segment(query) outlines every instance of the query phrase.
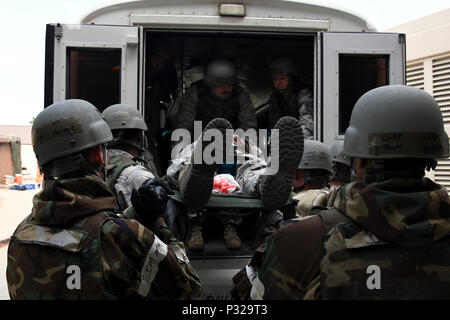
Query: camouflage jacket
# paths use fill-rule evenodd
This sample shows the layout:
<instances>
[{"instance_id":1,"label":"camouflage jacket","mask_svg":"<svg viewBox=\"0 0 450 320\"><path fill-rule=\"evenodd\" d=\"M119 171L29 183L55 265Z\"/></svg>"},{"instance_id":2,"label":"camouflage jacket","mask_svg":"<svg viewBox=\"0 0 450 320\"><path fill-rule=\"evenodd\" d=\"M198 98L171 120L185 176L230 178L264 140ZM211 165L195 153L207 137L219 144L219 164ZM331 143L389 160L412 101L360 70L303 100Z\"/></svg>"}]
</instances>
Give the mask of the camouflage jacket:
<instances>
[{"instance_id":1,"label":"camouflage jacket","mask_svg":"<svg viewBox=\"0 0 450 320\"><path fill-rule=\"evenodd\" d=\"M276 91L272 92L269 101L268 117L270 128L273 128L278 120L282 117L287 116L293 117L299 120L302 126L305 139L313 139L314 131L314 125L313 116L314 114L312 92L308 89L293 89L288 95L284 95Z\"/></svg>"},{"instance_id":2,"label":"camouflage jacket","mask_svg":"<svg viewBox=\"0 0 450 320\"><path fill-rule=\"evenodd\" d=\"M120 216L113 213L116 207L116 199L103 181L96 176L88 175L81 178L58 180L44 182L43 190L33 198L33 212L19 225L12 237L8 252L7 281L11 299L125 299L135 298L178 299L198 297L201 293L199 278L191 266L183 249L164 224L160 224L147 228L134 219L134 210L130 209Z\"/></svg>"},{"instance_id":3,"label":"camouflage jacket","mask_svg":"<svg viewBox=\"0 0 450 320\"><path fill-rule=\"evenodd\" d=\"M133 189L137 189L147 180L151 178L155 178L155 176L150 170L136 162L132 155L122 150L116 149L108 149L107 181L106 182L108 186L115 194L119 205L119 210L122 211L131 206L131 194Z\"/></svg>"},{"instance_id":4,"label":"camouflage jacket","mask_svg":"<svg viewBox=\"0 0 450 320\"><path fill-rule=\"evenodd\" d=\"M189 130L192 135L193 129L194 121L202 121L202 130L212 120L216 118L224 118L232 124L234 129L242 128L244 131L251 128L257 129L257 119L255 109L249 95L237 84L233 87L233 91L231 97L225 101L216 99L212 96L210 87L203 85L203 81L193 83L182 98L176 117L176 128L183 128Z\"/></svg>"},{"instance_id":5,"label":"camouflage jacket","mask_svg":"<svg viewBox=\"0 0 450 320\"><path fill-rule=\"evenodd\" d=\"M241 270L233 279L240 298L289 299L411 299L450 298L450 201L446 189L425 178L421 181L412 179L393 179L380 183L367 184L356 182L342 186L332 209L302 218L287 224L266 240L265 247L257 251L246 269Z\"/></svg>"}]
</instances>

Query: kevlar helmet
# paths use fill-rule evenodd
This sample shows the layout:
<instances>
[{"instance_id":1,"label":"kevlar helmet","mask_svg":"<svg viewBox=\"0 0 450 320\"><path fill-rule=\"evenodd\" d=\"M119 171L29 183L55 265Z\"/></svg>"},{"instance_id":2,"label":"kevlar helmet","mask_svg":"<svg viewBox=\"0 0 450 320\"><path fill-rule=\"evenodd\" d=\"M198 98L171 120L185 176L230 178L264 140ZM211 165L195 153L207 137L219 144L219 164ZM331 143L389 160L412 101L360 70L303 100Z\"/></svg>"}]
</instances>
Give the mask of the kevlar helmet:
<instances>
[{"instance_id":1,"label":"kevlar helmet","mask_svg":"<svg viewBox=\"0 0 450 320\"><path fill-rule=\"evenodd\" d=\"M145 134L144 133L148 128L141 114L133 107L123 104L115 104L105 109L102 114L110 127L114 136L113 141L109 143L109 147L113 147L120 144L130 145L137 148L142 151L144 151L146 146Z\"/></svg>"},{"instance_id":2,"label":"kevlar helmet","mask_svg":"<svg viewBox=\"0 0 450 320\"><path fill-rule=\"evenodd\" d=\"M281 58L279 58L274 60L270 63L269 70L270 68L270 73L272 77L276 75L283 74L287 75L290 74L296 77L298 77L298 71L297 67L294 62L290 59L285 57Z\"/></svg>"},{"instance_id":3,"label":"kevlar helmet","mask_svg":"<svg viewBox=\"0 0 450 320\"><path fill-rule=\"evenodd\" d=\"M351 166L351 162L350 158L346 155L344 151L343 152L344 141L340 140L338 140L332 145L331 150L331 159L333 163L341 163L350 167Z\"/></svg>"},{"instance_id":4,"label":"kevlar helmet","mask_svg":"<svg viewBox=\"0 0 450 320\"><path fill-rule=\"evenodd\" d=\"M331 174L333 174L331 158L330 152L330 148L322 142L311 140L304 140L304 147L303 156L298 168L298 169L302 170L321 169L327 171Z\"/></svg>"},{"instance_id":5,"label":"kevlar helmet","mask_svg":"<svg viewBox=\"0 0 450 320\"><path fill-rule=\"evenodd\" d=\"M207 67L204 80L205 84L210 86L223 85L233 85L236 81L236 71L234 65L228 61L224 60L213 60Z\"/></svg>"},{"instance_id":6,"label":"kevlar helmet","mask_svg":"<svg viewBox=\"0 0 450 320\"><path fill-rule=\"evenodd\" d=\"M145 131L148 129L146 124L143 118L139 112L134 108L124 104L115 104L105 109L102 114L109 126L111 130L126 129L140 129Z\"/></svg>"},{"instance_id":7,"label":"kevlar helmet","mask_svg":"<svg viewBox=\"0 0 450 320\"><path fill-rule=\"evenodd\" d=\"M53 160L77 153L94 146L103 144L109 141L113 138L109 127L102 115L95 106L86 101L77 99L70 99L63 101L57 102L49 106L39 113L34 122L32 128L32 141L33 147L38 163L41 168Z\"/></svg>"},{"instance_id":8,"label":"kevlar helmet","mask_svg":"<svg viewBox=\"0 0 450 320\"><path fill-rule=\"evenodd\" d=\"M356 103L352 113L349 126L345 134L344 151L350 157L373 159L418 158L427 159L445 158L449 156L449 142L447 134L444 129L442 114L439 106L432 96L420 89L401 85L391 85L377 88L365 93Z\"/></svg>"}]
</instances>

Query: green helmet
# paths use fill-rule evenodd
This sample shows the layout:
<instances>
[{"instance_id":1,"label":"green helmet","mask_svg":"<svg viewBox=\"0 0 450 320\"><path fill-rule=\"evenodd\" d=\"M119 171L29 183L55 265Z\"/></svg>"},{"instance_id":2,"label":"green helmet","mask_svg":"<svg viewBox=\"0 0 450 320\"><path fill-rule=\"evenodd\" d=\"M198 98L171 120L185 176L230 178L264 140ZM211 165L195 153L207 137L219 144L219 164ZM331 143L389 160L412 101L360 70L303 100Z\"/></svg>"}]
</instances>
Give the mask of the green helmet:
<instances>
[{"instance_id":1,"label":"green helmet","mask_svg":"<svg viewBox=\"0 0 450 320\"><path fill-rule=\"evenodd\" d=\"M352 113L349 126L345 134L344 151L351 158L357 157L371 159L419 158L426 159L449 158L449 140L444 128L442 114L438 105L432 96L420 89L401 85L391 85L377 88L365 93L356 103Z\"/></svg>"},{"instance_id":2,"label":"green helmet","mask_svg":"<svg viewBox=\"0 0 450 320\"><path fill-rule=\"evenodd\" d=\"M344 142L345 141L339 140L332 145L331 150L331 159L333 163L341 163L348 166L351 166L351 162L349 157L347 156L343 150Z\"/></svg>"},{"instance_id":3,"label":"green helmet","mask_svg":"<svg viewBox=\"0 0 450 320\"><path fill-rule=\"evenodd\" d=\"M134 108L124 104L116 104L111 106L110 106L103 111L103 116L110 127L112 131L114 138L107 146L111 148L116 147L119 145L128 145L137 148L142 152L145 151L147 144L144 131L147 131L148 128L143 118L138 111Z\"/></svg>"},{"instance_id":4,"label":"green helmet","mask_svg":"<svg viewBox=\"0 0 450 320\"><path fill-rule=\"evenodd\" d=\"M204 83L209 86L220 85L233 85L236 80L236 72L235 68L232 63L226 60L213 60L207 67L205 74Z\"/></svg>"},{"instance_id":5,"label":"green helmet","mask_svg":"<svg viewBox=\"0 0 450 320\"><path fill-rule=\"evenodd\" d=\"M32 141L33 147L38 163L41 168L53 160L71 155L94 146L103 144L113 139L111 131L98 109L90 103L86 101L77 99L70 99L63 101L57 102L49 106L39 113L34 122L32 128Z\"/></svg>"},{"instance_id":6,"label":"green helmet","mask_svg":"<svg viewBox=\"0 0 450 320\"><path fill-rule=\"evenodd\" d=\"M110 106L104 110L102 114L109 126L111 130L126 129L140 129L145 131L148 129L146 124L143 118L139 112L134 108L130 106L123 104L116 104Z\"/></svg>"},{"instance_id":7,"label":"green helmet","mask_svg":"<svg viewBox=\"0 0 450 320\"><path fill-rule=\"evenodd\" d=\"M298 168L302 170L321 169L327 171L331 174L333 174L331 159L330 148L322 142L311 140L304 140L304 147L303 156Z\"/></svg>"},{"instance_id":8,"label":"green helmet","mask_svg":"<svg viewBox=\"0 0 450 320\"><path fill-rule=\"evenodd\" d=\"M284 74L286 75L291 74L296 77L298 77L298 71L297 67L294 62L290 58L284 57L282 58L278 58L272 61L269 66L271 76L279 75L280 74Z\"/></svg>"}]
</instances>

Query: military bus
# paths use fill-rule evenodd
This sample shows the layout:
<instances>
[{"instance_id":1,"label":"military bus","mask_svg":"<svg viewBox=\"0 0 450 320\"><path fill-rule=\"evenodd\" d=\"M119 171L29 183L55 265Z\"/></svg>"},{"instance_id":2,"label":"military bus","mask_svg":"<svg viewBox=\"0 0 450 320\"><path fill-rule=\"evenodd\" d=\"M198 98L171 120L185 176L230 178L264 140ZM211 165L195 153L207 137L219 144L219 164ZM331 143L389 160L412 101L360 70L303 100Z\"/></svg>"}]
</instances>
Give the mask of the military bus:
<instances>
[{"instance_id":1,"label":"military bus","mask_svg":"<svg viewBox=\"0 0 450 320\"><path fill-rule=\"evenodd\" d=\"M91 102L101 111L113 104L122 103L134 106L147 118L157 117L157 138L169 132L174 103L192 83L202 78L205 68L212 58L219 56L232 62L237 68L239 82L249 93L256 110L260 128L266 128L265 113L272 88L268 68L271 58L282 56L289 57L297 64L300 82L312 91L314 110L314 138L331 146L337 140L342 140L354 105L358 98L368 90L388 84L405 84L405 34L381 33L357 14L330 7L292 1L266 0L154 0L124 2L100 8L87 14L78 25L51 23L46 26L45 106L64 99L79 98ZM200 253L188 252L190 260L198 271L205 290L204 299L230 299L231 277L246 265L253 251L250 234L245 240L242 250L232 251L226 249L220 239L216 239L209 223L210 231L205 234L205 249ZM171 87L165 99L156 102L160 105L155 116L149 113L152 84L152 53L165 54L171 65ZM261 214L263 209L259 200L242 197L212 197L206 208L212 212L242 212L245 217ZM252 222L247 222L245 229L252 230ZM167 155L167 150L161 149L159 153ZM158 146L165 146L162 137Z\"/></svg>"}]
</instances>

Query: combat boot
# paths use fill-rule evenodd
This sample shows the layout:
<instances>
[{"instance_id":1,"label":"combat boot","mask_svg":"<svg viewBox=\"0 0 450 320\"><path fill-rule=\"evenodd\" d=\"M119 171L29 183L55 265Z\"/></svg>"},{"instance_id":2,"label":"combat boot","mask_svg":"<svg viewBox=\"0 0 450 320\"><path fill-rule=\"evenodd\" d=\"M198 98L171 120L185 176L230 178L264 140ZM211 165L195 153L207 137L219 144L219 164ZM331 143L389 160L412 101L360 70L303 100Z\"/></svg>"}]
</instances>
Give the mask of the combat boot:
<instances>
[{"instance_id":1,"label":"combat boot","mask_svg":"<svg viewBox=\"0 0 450 320\"><path fill-rule=\"evenodd\" d=\"M232 129L231 125L227 120L220 118L216 118L207 124L201 137L197 141L190 162L185 169L180 172L179 179L179 186L184 203L189 209L200 209L204 207L210 198L213 187L213 183L214 175L218 168L219 163L208 164L204 162L203 156L203 152L209 144L206 142L201 143L203 135L208 129L218 129L223 135L223 141L225 141L225 137L226 129ZM196 154L202 154L202 160L200 163L196 163L194 156Z\"/></svg>"},{"instance_id":2,"label":"combat boot","mask_svg":"<svg viewBox=\"0 0 450 320\"><path fill-rule=\"evenodd\" d=\"M238 235L237 234L236 228L233 224L228 224L224 226L224 236L225 244L226 248L233 250L238 250L242 248L242 242Z\"/></svg>"},{"instance_id":3,"label":"combat boot","mask_svg":"<svg viewBox=\"0 0 450 320\"><path fill-rule=\"evenodd\" d=\"M291 192L294 175L302 159L303 154L304 140L302 128L300 123L297 119L288 116L280 118L273 129L279 129L279 140L278 147L272 142L271 158L270 163L274 164L274 157L277 157L278 163L278 172L269 172L274 169L270 167L266 168L266 172L261 176L260 187L261 200L265 208L269 210L276 210L281 208L286 204Z\"/></svg>"},{"instance_id":4,"label":"combat boot","mask_svg":"<svg viewBox=\"0 0 450 320\"><path fill-rule=\"evenodd\" d=\"M199 251L203 250L204 246L204 242L202 234L202 227L199 225L193 225L191 231L191 236L187 244L189 249L192 251Z\"/></svg>"}]
</instances>

